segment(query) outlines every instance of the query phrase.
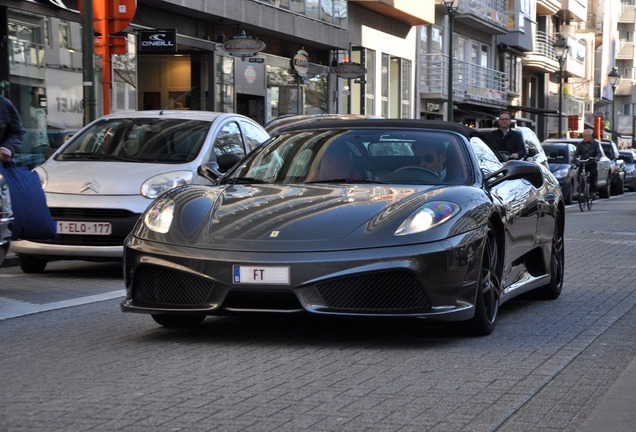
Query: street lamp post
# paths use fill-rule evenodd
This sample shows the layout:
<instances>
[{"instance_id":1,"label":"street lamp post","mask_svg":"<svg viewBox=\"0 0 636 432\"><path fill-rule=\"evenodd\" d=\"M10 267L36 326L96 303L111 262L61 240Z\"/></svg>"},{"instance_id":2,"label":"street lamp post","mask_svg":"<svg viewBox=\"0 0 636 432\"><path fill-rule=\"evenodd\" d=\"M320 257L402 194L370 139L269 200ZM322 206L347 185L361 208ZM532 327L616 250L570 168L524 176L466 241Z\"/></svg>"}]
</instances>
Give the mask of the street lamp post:
<instances>
[{"instance_id":1,"label":"street lamp post","mask_svg":"<svg viewBox=\"0 0 636 432\"><path fill-rule=\"evenodd\" d=\"M612 89L612 112L611 133L612 139L616 144L617 140L617 130L615 120L615 92L621 77L616 68L614 68L609 72L608 77L609 83Z\"/></svg>"},{"instance_id":2,"label":"street lamp post","mask_svg":"<svg viewBox=\"0 0 636 432\"><path fill-rule=\"evenodd\" d=\"M452 122L453 120L453 33L453 29L455 14L458 8L459 0L442 0L445 7L446 7L449 18L448 39L448 86L447 93L448 91L447 114L447 121Z\"/></svg>"},{"instance_id":3,"label":"street lamp post","mask_svg":"<svg viewBox=\"0 0 636 432\"><path fill-rule=\"evenodd\" d=\"M566 57L569 50L569 47L565 38L561 35L559 35L559 38L555 41L553 45L557 59L559 63L559 92L558 99L559 103L558 112L558 138L562 138L562 125L563 109L562 105L563 103L562 99L563 95L563 68Z\"/></svg>"}]
</instances>

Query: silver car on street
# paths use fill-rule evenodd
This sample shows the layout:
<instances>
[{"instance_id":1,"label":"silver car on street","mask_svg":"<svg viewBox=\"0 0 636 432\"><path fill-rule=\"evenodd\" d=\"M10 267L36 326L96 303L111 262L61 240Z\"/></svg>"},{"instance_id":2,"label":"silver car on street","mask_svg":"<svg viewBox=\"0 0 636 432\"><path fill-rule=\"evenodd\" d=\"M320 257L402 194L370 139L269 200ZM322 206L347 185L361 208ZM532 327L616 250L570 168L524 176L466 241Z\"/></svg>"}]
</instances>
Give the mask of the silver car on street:
<instances>
[{"instance_id":1,"label":"silver car on street","mask_svg":"<svg viewBox=\"0 0 636 432\"><path fill-rule=\"evenodd\" d=\"M13 241L10 247L18 256L21 269L29 274L44 271L48 261L62 259L101 261L122 259L123 241L152 200L162 193L175 187L191 184L209 184L208 180L196 174L198 167L204 164L215 170L229 169L244 155L268 139L269 135L259 124L247 117L238 114L183 110L166 111L147 111L121 112L105 116L84 127L51 156L46 162L34 169L40 177L53 218L57 221L57 237L50 241Z\"/></svg>"}]
</instances>

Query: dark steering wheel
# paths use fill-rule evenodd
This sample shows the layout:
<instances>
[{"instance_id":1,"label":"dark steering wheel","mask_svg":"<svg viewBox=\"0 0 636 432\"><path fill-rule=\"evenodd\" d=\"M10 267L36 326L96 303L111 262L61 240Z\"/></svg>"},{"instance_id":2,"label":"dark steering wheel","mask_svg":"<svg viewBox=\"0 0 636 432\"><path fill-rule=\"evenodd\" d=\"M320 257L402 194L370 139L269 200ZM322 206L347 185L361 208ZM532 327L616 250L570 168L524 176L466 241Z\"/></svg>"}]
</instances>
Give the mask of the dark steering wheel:
<instances>
[{"instance_id":1,"label":"dark steering wheel","mask_svg":"<svg viewBox=\"0 0 636 432\"><path fill-rule=\"evenodd\" d=\"M395 171L396 175L414 176L417 180L424 181L438 182L442 180L436 172L429 168L421 166L407 166L398 169Z\"/></svg>"}]
</instances>

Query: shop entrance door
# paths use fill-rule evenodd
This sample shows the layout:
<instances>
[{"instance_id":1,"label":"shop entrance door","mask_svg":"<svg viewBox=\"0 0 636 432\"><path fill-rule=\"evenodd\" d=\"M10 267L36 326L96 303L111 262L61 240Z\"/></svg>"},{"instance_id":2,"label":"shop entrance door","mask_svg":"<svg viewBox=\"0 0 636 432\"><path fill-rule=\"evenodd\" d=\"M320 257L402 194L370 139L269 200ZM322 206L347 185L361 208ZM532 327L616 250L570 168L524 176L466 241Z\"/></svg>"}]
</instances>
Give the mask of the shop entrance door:
<instances>
[{"instance_id":1,"label":"shop entrance door","mask_svg":"<svg viewBox=\"0 0 636 432\"><path fill-rule=\"evenodd\" d=\"M265 98L261 96L241 93L237 93L237 113L244 115L254 120L264 126L265 120Z\"/></svg>"}]
</instances>

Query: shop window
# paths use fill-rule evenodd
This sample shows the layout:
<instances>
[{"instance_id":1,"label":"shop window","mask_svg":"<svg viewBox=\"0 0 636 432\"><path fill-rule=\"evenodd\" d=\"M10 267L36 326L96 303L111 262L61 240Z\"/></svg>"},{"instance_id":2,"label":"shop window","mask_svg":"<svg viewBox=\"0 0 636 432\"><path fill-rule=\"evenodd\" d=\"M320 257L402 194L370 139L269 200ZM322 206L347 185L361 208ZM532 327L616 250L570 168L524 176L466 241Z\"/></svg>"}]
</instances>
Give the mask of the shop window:
<instances>
[{"instance_id":1,"label":"shop window","mask_svg":"<svg viewBox=\"0 0 636 432\"><path fill-rule=\"evenodd\" d=\"M216 86L218 93L217 92L216 102L217 106L214 110L221 112L235 112L234 95L234 59L227 56L221 56L218 58L217 69Z\"/></svg>"},{"instance_id":2,"label":"shop window","mask_svg":"<svg viewBox=\"0 0 636 432\"><path fill-rule=\"evenodd\" d=\"M387 118L389 117L389 80L390 58L389 54L382 54L381 75L381 116Z\"/></svg>"},{"instance_id":3,"label":"shop window","mask_svg":"<svg viewBox=\"0 0 636 432\"><path fill-rule=\"evenodd\" d=\"M365 84L364 86L365 108L364 114L369 115L375 115L376 111L375 102L376 63L376 51L368 49L366 49L364 57L367 73L364 78Z\"/></svg>"}]
</instances>

